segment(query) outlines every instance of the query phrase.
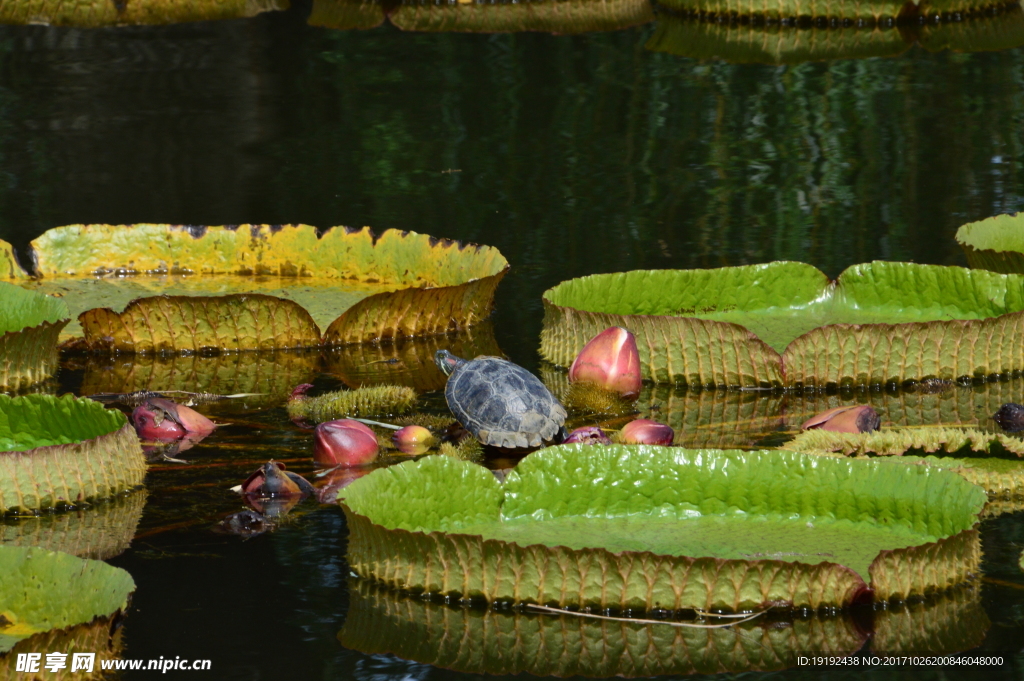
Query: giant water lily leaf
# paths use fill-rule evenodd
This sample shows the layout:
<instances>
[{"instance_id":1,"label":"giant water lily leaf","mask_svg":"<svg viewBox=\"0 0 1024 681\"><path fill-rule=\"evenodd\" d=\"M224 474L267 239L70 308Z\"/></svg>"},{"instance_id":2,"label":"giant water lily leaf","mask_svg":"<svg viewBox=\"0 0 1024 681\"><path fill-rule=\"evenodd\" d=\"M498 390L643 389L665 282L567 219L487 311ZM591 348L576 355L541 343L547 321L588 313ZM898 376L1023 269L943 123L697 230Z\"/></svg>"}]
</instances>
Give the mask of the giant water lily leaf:
<instances>
[{"instance_id":1,"label":"giant water lily leaf","mask_svg":"<svg viewBox=\"0 0 1024 681\"><path fill-rule=\"evenodd\" d=\"M29 516L13 516L0 519L0 546L38 547L70 554L78 557L107 560L123 553L129 546L135 534L147 497L146 492L140 490L72 512L62 513L51 513Z\"/></svg>"},{"instance_id":2,"label":"giant water lily leaf","mask_svg":"<svg viewBox=\"0 0 1024 681\"><path fill-rule=\"evenodd\" d=\"M659 17L656 30L644 47L650 50L701 59L715 58L737 63L792 64L818 60L862 58L898 55L911 47L900 30L895 29L847 27L820 29L809 29L792 26L784 27L777 23L756 25L714 21L712 17L694 18L666 13Z\"/></svg>"},{"instance_id":3,"label":"giant water lily leaf","mask_svg":"<svg viewBox=\"0 0 1024 681\"><path fill-rule=\"evenodd\" d=\"M0 546L0 574L4 575L4 587L0 593L0 653L7 652L18 641L38 633L89 622L98 617L107 617L127 606L128 598L136 585L126 571L95 560L88 560L43 549Z\"/></svg>"},{"instance_id":4,"label":"giant water lily leaf","mask_svg":"<svg viewBox=\"0 0 1024 681\"><path fill-rule=\"evenodd\" d=\"M69 320L68 308L64 302L56 298L25 290L8 283L0 282L0 389L15 390L40 382L55 372L58 360L57 347L58 336Z\"/></svg>"},{"instance_id":5,"label":"giant water lily leaf","mask_svg":"<svg viewBox=\"0 0 1024 681\"><path fill-rule=\"evenodd\" d=\"M120 314L109 308L90 309L78 316L84 333L84 345L91 351L105 351L109 353L171 354L211 351L298 349L315 347L320 344L320 331L308 312L295 302L270 296L251 294L235 294L222 296L157 296L133 301Z\"/></svg>"},{"instance_id":6,"label":"giant water lily leaf","mask_svg":"<svg viewBox=\"0 0 1024 681\"><path fill-rule=\"evenodd\" d=\"M326 362L325 372L336 375L351 388L384 384L409 386L423 392L442 389L448 379L435 364L434 355L438 350L445 349L460 357L471 359L481 355L494 356L503 356L493 334L493 325L487 320L459 334L403 339L381 344L364 344L327 350L324 354Z\"/></svg>"},{"instance_id":7,"label":"giant water lily leaf","mask_svg":"<svg viewBox=\"0 0 1024 681\"><path fill-rule=\"evenodd\" d=\"M783 626L767 621L716 629L682 628L665 625L623 621L604 621L568 616L517 613L512 611L449 606L381 589L364 580L352 580L349 589L350 599L345 624L338 637L344 646L370 655L387 654L469 674L531 674L537 676L631 677L778 670L797 665L798 654L847 655L860 650L868 636L847 617L816 617L795 619Z\"/></svg>"},{"instance_id":8,"label":"giant water lily leaf","mask_svg":"<svg viewBox=\"0 0 1024 681\"><path fill-rule=\"evenodd\" d=\"M27 512L112 496L140 486L146 471L145 462L135 431L121 412L107 409L97 402L68 395L58 398L47 395L31 395L15 398L0 395L0 513Z\"/></svg>"},{"instance_id":9,"label":"giant water lily leaf","mask_svg":"<svg viewBox=\"0 0 1024 681\"><path fill-rule=\"evenodd\" d=\"M899 455L912 451L931 453L939 451L950 453L960 452L1009 453L1024 457L1024 443L1021 439L1000 433L988 432L967 428L924 427L920 428L895 428L863 433L843 433L814 429L802 432L786 445L787 449L807 452L822 451L846 454L873 454L883 456Z\"/></svg>"},{"instance_id":10,"label":"giant water lily leaf","mask_svg":"<svg viewBox=\"0 0 1024 681\"><path fill-rule=\"evenodd\" d=\"M811 607L848 604L870 587L881 601L944 588L964 580L981 560L977 531L972 528L987 497L984 492L954 473L929 466L899 466L871 461L853 461L781 451L749 452L671 448L579 445L551 447L524 458L501 486L486 469L445 457L431 457L378 470L348 486L343 505L351 528L348 562L356 573L405 590L562 605L589 605L639 610L701 608L752 609L772 602Z\"/></svg>"},{"instance_id":11,"label":"giant water lily leaf","mask_svg":"<svg viewBox=\"0 0 1024 681\"><path fill-rule=\"evenodd\" d=\"M80 27L114 26L134 24L164 24L250 17L262 12L287 9L287 3L280 0L137 0L123 3L115 3L102 0L71 1L67 0L49 0L45 2L20 3L12 2L0 4L0 24L43 24Z\"/></svg>"},{"instance_id":12,"label":"giant water lily leaf","mask_svg":"<svg viewBox=\"0 0 1024 681\"><path fill-rule=\"evenodd\" d=\"M391 23L404 30L442 32L502 32L543 31L567 34L620 29L652 21L654 17L651 4L646 0L540 0L524 3L461 2L455 3L423 3L416 0L404 0L389 16Z\"/></svg>"},{"instance_id":13,"label":"giant water lily leaf","mask_svg":"<svg viewBox=\"0 0 1024 681\"><path fill-rule=\"evenodd\" d=\"M850 266L834 283L812 266L787 261L709 270L654 270L590 276L564 282L544 293L545 315L540 354L547 360L566 367L588 340L608 326L621 325L636 334L644 377L660 382L683 382L694 385L819 387L841 384L876 384L924 378L967 379L1024 369L1024 346L1016 341L1024 331L1024 278L961 268L882 262Z\"/></svg>"},{"instance_id":14,"label":"giant water lily leaf","mask_svg":"<svg viewBox=\"0 0 1024 681\"><path fill-rule=\"evenodd\" d=\"M38 280L23 285L63 296L75 316L98 307L121 313L132 300L147 296L227 296L231 294L256 294L291 300L305 309L325 334L325 342L333 345L401 337L445 333L474 325L489 314L495 289L508 265L496 248L463 245L410 232L388 231L376 238L368 229L333 228L322 233L306 225L205 227L141 224L125 226L75 225L49 230L31 243ZM187 326L193 312L182 305L179 318L168 319L169 327ZM74 324L67 329L70 337L81 332ZM270 342L260 338L261 348ZM259 329L270 335L274 329Z\"/></svg>"},{"instance_id":15,"label":"giant water lily leaf","mask_svg":"<svg viewBox=\"0 0 1024 681\"><path fill-rule=\"evenodd\" d=\"M961 226L956 233L956 239L964 252L971 267L1005 273L1024 274L1024 213L1015 213L996 216Z\"/></svg>"},{"instance_id":16,"label":"giant water lily leaf","mask_svg":"<svg viewBox=\"0 0 1024 681\"><path fill-rule=\"evenodd\" d=\"M385 14L382 2L378 0L313 0L312 10L307 20L308 25L342 30L359 29L369 29L380 25L384 22Z\"/></svg>"},{"instance_id":17,"label":"giant water lily leaf","mask_svg":"<svg viewBox=\"0 0 1024 681\"><path fill-rule=\"evenodd\" d=\"M296 385L309 382L315 377L320 359L319 351L277 351L252 355L232 353L209 356L195 355L180 356L168 355L93 356L65 358L64 367L84 371L80 393L86 396L115 393L181 391L211 395L246 395L242 399L211 400L210 407L216 411L256 409L282 405Z\"/></svg>"}]
</instances>

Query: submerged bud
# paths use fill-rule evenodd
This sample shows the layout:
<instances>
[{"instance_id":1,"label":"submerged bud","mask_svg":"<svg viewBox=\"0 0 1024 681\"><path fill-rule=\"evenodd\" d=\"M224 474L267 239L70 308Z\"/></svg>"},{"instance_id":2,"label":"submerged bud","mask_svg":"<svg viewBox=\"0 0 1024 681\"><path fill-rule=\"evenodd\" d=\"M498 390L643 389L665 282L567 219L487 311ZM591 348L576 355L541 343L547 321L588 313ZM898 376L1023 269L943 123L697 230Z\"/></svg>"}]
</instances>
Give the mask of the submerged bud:
<instances>
[{"instance_id":1,"label":"submerged bud","mask_svg":"<svg viewBox=\"0 0 1024 681\"><path fill-rule=\"evenodd\" d=\"M1003 430L1010 432L1018 432L1024 430L1024 406L1016 403L1007 403L1002 405L998 411L992 417Z\"/></svg>"},{"instance_id":2,"label":"submerged bud","mask_svg":"<svg viewBox=\"0 0 1024 681\"><path fill-rule=\"evenodd\" d=\"M612 442L600 427L594 426L588 426L575 429L563 440L562 444L572 444L576 443L592 445L597 444L612 444Z\"/></svg>"},{"instance_id":3,"label":"submerged bud","mask_svg":"<svg viewBox=\"0 0 1024 681\"><path fill-rule=\"evenodd\" d=\"M378 445L376 434L368 427L360 422L349 419L324 422L317 426L314 432L314 461L324 466L352 467L366 465L377 457Z\"/></svg>"},{"instance_id":4,"label":"submerged bud","mask_svg":"<svg viewBox=\"0 0 1024 681\"><path fill-rule=\"evenodd\" d=\"M619 433L619 443L628 444L671 445L674 440L674 431L670 426L646 419L637 419L625 425Z\"/></svg>"},{"instance_id":5,"label":"submerged bud","mask_svg":"<svg viewBox=\"0 0 1024 681\"><path fill-rule=\"evenodd\" d=\"M569 370L569 382L586 382L629 398L638 397L642 384L639 353L634 335L623 327L610 327L590 340L577 356Z\"/></svg>"},{"instance_id":6,"label":"submerged bud","mask_svg":"<svg viewBox=\"0 0 1024 681\"><path fill-rule=\"evenodd\" d=\"M249 476L241 486L241 493L247 495L255 495L267 497L283 497L300 496L313 493L313 487L309 482L297 474L286 471L284 464L271 460Z\"/></svg>"},{"instance_id":7,"label":"submerged bud","mask_svg":"<svg viewBox=\"0 0 1024 681\"><path fill-rule=\"evenodd\" d=\"M435 443L435 439L431 431L424 427L417 425L408 425L394 432L392 436L392 441L396 448L404 454L413 455L417 455L425 453Z\"/></svg>"},{"instance_id":8,"label":"submerged bud","mask_svg":"<svg viewBox=\"0 0 1024 681\"><path fill-rule=\"evenodd\" d=\"M336 391L313 397L306 394L312 386L308 383L295 387L287 404L288 416L294 421L324 422L345 417L361 417L385 414L400 414L410 410L418 396L415 390L406 386L387 385L369 386L351 390Z\"/></svg>"},{"instance_id":9,"label":"submerged bud","mask_svg":"<svg viewBox=\"0 0 1024 681\"><path fill-rule=\"evenodd\" d=\"M801 426L802 430L818 429L832 432L851 433L863 433L878 430L880 426L880 418L876 411L869 405L850 405L831 409L818 414L804 422Z\"/></svg>"},{"instance_id":10,"label":"submerged bud","mask_svg":"<svg viewBox=\"0 0 1024 681\"><path fill-rule=\"evenodd\" d=\"M139 436L144 439L157 440L174 440L189 435L197 439L207 436L215 429L216 425L203 415L188 407L163 398L151 398L133 411L131 420Z\"/></svg>"}]
</instances>

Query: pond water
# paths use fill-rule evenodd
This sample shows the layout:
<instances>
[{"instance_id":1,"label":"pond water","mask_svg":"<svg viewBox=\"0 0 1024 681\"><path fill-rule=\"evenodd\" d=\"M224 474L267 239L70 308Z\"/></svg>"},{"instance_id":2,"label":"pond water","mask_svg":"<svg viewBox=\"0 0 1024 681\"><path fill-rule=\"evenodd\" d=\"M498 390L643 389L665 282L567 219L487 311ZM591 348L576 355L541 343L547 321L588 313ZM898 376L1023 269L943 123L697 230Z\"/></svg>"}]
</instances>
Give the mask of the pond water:
<instances>
[{"instance_id":1,"label":"pond water","mask_svg":"<svg viewBox=\"0 0 1024 681\"><path fill-rule=\"evenodd\" d=\"M0 26L0 236L20 250L51 226L80 223L298 223L404 229L497 246L513 266L498 290L492 335L458 343L499 350L554 383L564 378L537 358L542 291L569 277L639 268L716 267L787 259L808 262L833 277L850 264L878 259L965 265L952 235L965 222L1024 208L1024 48L962 53L903 46L896 56L777 65L735 64L672 54L658 24L583 35L407 33L386 24L367 31L309 27L310 5L299 3L288 11L245 19L163 26L84 29L37 26ZM109 561L128 570L139 585L124 630L127 658L210 658L216 679L463 679L482 671L557 671L556 667L447 665L465 673L395 656L423 660L442 649L417 622L467 618L440 630L476 643L474 624L501 615L495 627L544 627L546 615L474 614L436 604L385 602L349 579L342 512L307 501L288 514L277 531L245 540L210 532L216 521L242 507L228 489L272 456L300 473L312 472L310 433L291 425L280 405L216 405L208 410L224 426L177 462L154 463L147 478L147 498L130 548ZM873 631L872 651L891 651L900 631L924 651L973 649L1005 656L1003 667L958 669L963 678L1024 679L1024 578L1016 564L1024 543L1024 512L989 517L983 524L984 574L976 591L887 611L818 622L814 617L757 629L759 656L768 658L768 638L810 629L855 651ZM646 387L640 405L658 408L689 445L753 445L838 402L872 401L890 423L975 423L983 426L1002 401L1024 401L1024 379L935 394L805 395L728 395ZM375 351L351 350L311 359L301 354L250 364L238 357L171 360L66 360L55 390L86 393L143 387L184 388L200 380L224 393L259 380L279 391L310 379L321 389L363 383ZM785 677L939 677L932 668L792 669ZM635 673L775 669L771 664L684 664L670 661ZM135 507L110 528L112 543L138 513ZM428 408L441 414L444 399L436 391L427 395ZM570 667L562 673L608 673L615 669ZM58 522L23 527L39 536ZM347 617L386 628L363 631ZM544 658L527 645L521 655Z\"/></svg>"}]
</instances>

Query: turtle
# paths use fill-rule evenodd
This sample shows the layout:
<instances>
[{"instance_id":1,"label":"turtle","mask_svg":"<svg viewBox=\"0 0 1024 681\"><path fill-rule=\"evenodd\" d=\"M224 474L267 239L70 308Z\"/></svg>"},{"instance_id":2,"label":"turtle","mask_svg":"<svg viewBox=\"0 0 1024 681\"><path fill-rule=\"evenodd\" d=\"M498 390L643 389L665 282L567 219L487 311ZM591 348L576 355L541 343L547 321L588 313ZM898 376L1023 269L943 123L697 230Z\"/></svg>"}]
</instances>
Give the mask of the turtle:
<instances>
[{"instance_id":1,"label":"turtle","mask_svg":"<svg viewBox=\"0 0 1024 681\"><path fill-rule=\"evenodd\" d=\"M435 363L448 378L444 393L449 407L460 423L481 442L487 445L506 448L538 447L564 433L563 425L567 416L566 410L537 377L522 367L502 358L490 356L481 356L469 361L458 357L446 350L438 350L435 354Z\"/></svg>"}]
</instances>

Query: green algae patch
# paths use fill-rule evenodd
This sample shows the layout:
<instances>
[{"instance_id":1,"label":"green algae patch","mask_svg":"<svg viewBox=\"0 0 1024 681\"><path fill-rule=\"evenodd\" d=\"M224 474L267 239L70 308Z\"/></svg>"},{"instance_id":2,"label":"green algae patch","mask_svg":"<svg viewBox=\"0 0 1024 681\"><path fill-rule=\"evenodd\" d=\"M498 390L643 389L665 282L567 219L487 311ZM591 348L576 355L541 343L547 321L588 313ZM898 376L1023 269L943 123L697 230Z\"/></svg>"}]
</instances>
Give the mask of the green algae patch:
<instances>
[{"instance_id":1,"label":"green algae patch","mask_svg":"<svg viewBox=\"0 0 1024 681\"><path fill-rule=\"evenodd\" d=\"M496 248L456 243L410 232L390 230L377 237L368 229L333 228L322 232L308 225L247 225L212 227L139 224L135 225L73 225L51 229L31 243L36 279L19 285L62 296L79 322L70 326L64 340L84 335L77 348L103 352L166 352L223 351L311 347L446 333L472 326L490 314L494 291L508 265Z\"/></svg>"},{"instance_id":2,"label":"green algae patch","mask_svg":"<svg viewBox=\"0 0 1024 681\"><path fill-rule=\"evenodd\" d=\"M0 593L0 653L7 652L19 641L41 632L69 627L111 615L127 606L129 597L135 588L134 581L126 571L95 560L88 560L39 548L26 548L2 546L0 550L0 574L4 575L4 587Z\"/></svg>"},{"instance_id":3,"label":"green algae patch","mask_svg":"<svg viewBox=\"0 0 1024 681\"><path fill-rule=\"evenodd\" d=\"M647 446L559 446L531 454L500 484L481 467L444 457L431 457L376 471L347 487L343 506L350 526L349 563L357 574L405 590L547 604L608 607L643 610L700 608L751 609L775 603L810 608L847 605L871 589L877 599L900 598L946 588L964 580L979 566L980 550L974 525L987 495L953 472L925 466L898 466L777 451L690 450Z\"/></svg>"},{"instance_id":4,"label":"green algae patch","mask_svg":"<svg viewBox=\"0 0 1024 681\"><path fill-rule=\"evenodd\" d=\"M621 29L653 21L654 13L651 4L645 0L538 0L527 3L486 3L482 2L426 3L415 0L404 0L389 15L390 22L402 30L437 32L479 32L483 33L537 31L570 34Z\"/></svg>"},{"instance_id":5,"label":"green algae patch","mask_svg":"<svg viewBox=\"0 0 1024 681\"><path fill-rule=\"evenodd\" d=\"M56 298L25 290L12 284L0 282L0 389L15 390L40 382L55 373L58 362L57 342L60 332L69 323L69 310L64 302Z\"/></svg>"},{"instance_id":6,"label":"green algae patch","mask_svg":"<svg viewBox=\"0 0 1024 681\"><path fill-rule=\"evenodd\" d=\"M541 339L542 357L566 367L589 339L609 326L623 326L636 334L644 377L658 382L676 382L699 386L822 387L833 385L869 385L928 378L953 380L1007 373L1024 368L1024 346L1015 341L1024 331L1024 278L961 268L878 262L851 266L834 282L809 264L775 262L767 264L706 270L654 270L590 276L563 282L544 293L545 319Z\"/></svg>"},{"instance_id":7,"label":"green algae patch","mask_svg":"<svg viewBox=\"0 0 1024 681\"><path fill-rule=\"evenodd\" d=\"M145 462L135 431L120 411L104 409L98 402L69 395L58 398L47 395L30 395L14 398L0 394L0 513L26 513L108 497L133 489L141 484L146 471Z\"/></svg>"},{"instance_id":8,"label":"green algae patch","mask_svg":"<svg viewBox=\"0 0 1024 681\"><path fill-rule=\"evenodd\" d=\"M963 225L957 230L956 238L967 258L970 267L980 269L1009 274L1024 274L1024 213L999 215Z\"/></svg>"}]
</instances>

